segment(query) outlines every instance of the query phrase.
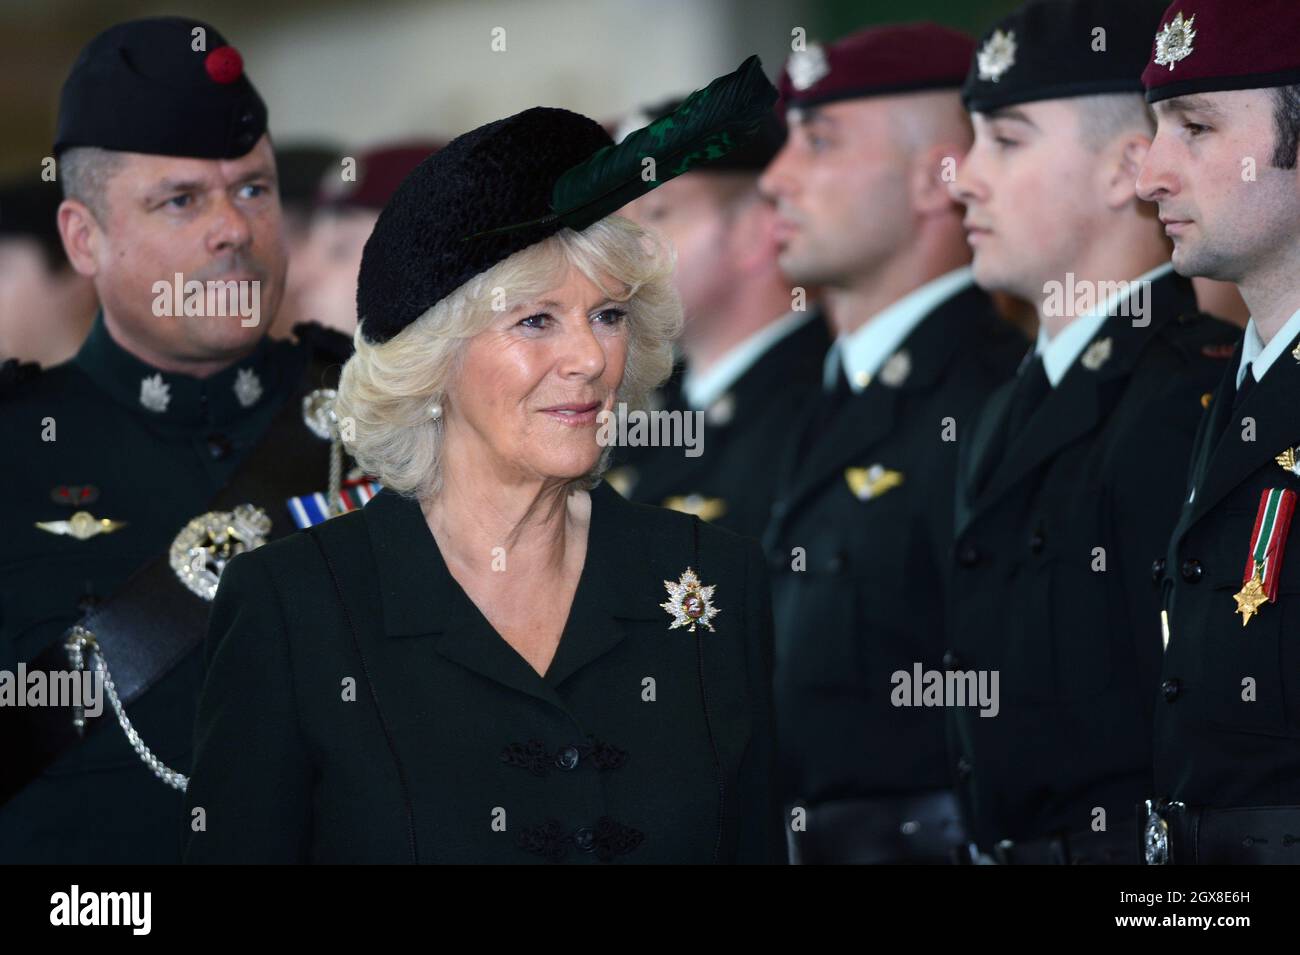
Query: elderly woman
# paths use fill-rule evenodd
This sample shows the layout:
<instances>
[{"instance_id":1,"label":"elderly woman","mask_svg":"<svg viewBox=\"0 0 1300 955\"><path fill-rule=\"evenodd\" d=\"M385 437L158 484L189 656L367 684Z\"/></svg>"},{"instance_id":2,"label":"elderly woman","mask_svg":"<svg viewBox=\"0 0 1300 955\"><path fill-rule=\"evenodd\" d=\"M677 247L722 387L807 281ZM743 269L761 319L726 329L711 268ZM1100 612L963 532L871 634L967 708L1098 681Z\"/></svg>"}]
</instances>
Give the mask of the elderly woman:
<instances>
[{"instance_id":1,"label":"elderly woman","mask_svg":"<svg viewBox=\"0 0 1300 955\"><path fill-rule=\"evenodd\" d=\"M362 509L234 558L222 576L211 619L207 682L200 703L189 795L189 861L434 862L764 862L784 860L783 825L772 791L771 626L765 565L757 546L686 515L628 503L598 479L610 450L598 440L603 414L640 400L667 375L681 313L669 285L671 257L631 221L601 212L589 226L569 210L557 216L556 182L595 153L619 159L600 125L566 110L534 109L463 135L416 170L392 199L367 246L359 283L356 353L343 370L336 408L347 449L386 487Z\"/></svg>"}]
</instances>

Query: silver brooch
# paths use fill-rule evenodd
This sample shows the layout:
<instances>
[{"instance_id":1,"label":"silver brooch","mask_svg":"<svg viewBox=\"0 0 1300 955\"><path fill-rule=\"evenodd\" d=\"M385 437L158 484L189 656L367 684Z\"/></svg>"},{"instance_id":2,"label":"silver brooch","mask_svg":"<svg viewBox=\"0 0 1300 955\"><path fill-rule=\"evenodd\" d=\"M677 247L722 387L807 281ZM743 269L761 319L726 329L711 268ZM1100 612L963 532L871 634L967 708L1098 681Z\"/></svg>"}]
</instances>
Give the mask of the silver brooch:
<instances>
[{"instance_id":1,"label":"silver brooch","mask_svg":"<svg viewBox=\"0 0 1300 955\"><path fill-rule=\"evenodd\" d=\"M248 409L257 402L263 394L263 390L260 380L253 369L238 369L234 386L235 394L241 406Z\"/></svg>"},{"instance_id":2,"label":"silver brooch","mask_svg":"<svg viewBox=\"0 0 1300 955\"><path fill-rule=\"evenodd\" d=\"M715 586L702 586L698 577L689 566L677 582L664 581L664 585L671 599L659 605L674 618L669 630L686 627L693 633L698 625L706 627L711 632L715 632L711 620L721 611L711 604Z\"/></svg>"},{"instance_id":3,"label":"silver brooch","mask_svg":"<svg viewBox=\"0 0 1300 955\"><path fill-rule=\"evenodd\" d=\"M1156 53L1154 61L1156 65L1167 65L1172 72L1177 62L1183 60L1193 52L1192 43L1197 34L1193 27L1195 15L1185 21L1180 11L1156 36Z\"/></svg>"},{"instance_id":4,"label":"silver brooch","mask_svg":"<svg viewBox=\"0 0 1300 955\"><path fill-rule=\"evenodd\" d=\"M221 573L233 557L263 545L273 523L266 511L254 505L242 503L232 511L211 511L193 519L178 533L170 548L168 561L180 581L190 590L205 600L211 601L215 595Z\"/></svg>"},{"instance_id":5,"label":"silver brooch","mask_svg":"<svg viewBox=\"0 0 1300 955\"><path fill-rule=\"evenodd\" d=\"M335 421L334 405L337 395L336 389L315 389L302 399L302 413L304 422L312 433L321 439L328 440L332 438Z\"/></svg>"},{"instance_id":6,"label":"silver brooch","mask_svg":"<svg viewBox=\"0 0 1300 955\"><path fill-rule=\"evenodd\" d=\"M1112 340L1109 336L1091 344L1081 357L1081 363L1087 369L1094 372L1100 369L1108 360L1112 353Z\"/></svg>"},{"instance_id":7,"label":"silver brooch","mask_svg":"<svg viewBox=\"0 0 1300 955\"><path fill-rule=\"evenodd\" d=\"M165 413L170 401L170 386L163 380L162 375L159 373L142 379L139 400L142 406L148 410L157 413Z\"/></svg>"},{"instance_id":8,"label":"silver brooch","mask_svg":"<svg viewBox=\"0 0 1300 955\"><path fill-rule=\"evenodd\" d=\"M909 352L905 350L900 350L892 355L886 362L879 372L879 378L885 384L894 388L901 386L909 376L912 368L912 364Z\"/></svg>"},{"instance_id":9,"label":"silver brooch","mask_svg":"<svg viewBox=\"0 0 1300 955\"><path fill-rule=\"evenodd\" d=\"M792 85L796 90L803 91L812 87L830 72L829 64L823 46L814 42L805 49L792 52L788 60L786 69Z\"/></svg>"},{"instance_id":10,"label":"silver brooch","mask_svg":"<svg viewBox=\"0 0 1300 955\"><path fill-rule=\"evenodd\" d=\"M1014 31L1006 32L996 29L977 54L977 65L980 80L996 82L1014 65L1017 49Z\"/></svg>"}]
</instances>

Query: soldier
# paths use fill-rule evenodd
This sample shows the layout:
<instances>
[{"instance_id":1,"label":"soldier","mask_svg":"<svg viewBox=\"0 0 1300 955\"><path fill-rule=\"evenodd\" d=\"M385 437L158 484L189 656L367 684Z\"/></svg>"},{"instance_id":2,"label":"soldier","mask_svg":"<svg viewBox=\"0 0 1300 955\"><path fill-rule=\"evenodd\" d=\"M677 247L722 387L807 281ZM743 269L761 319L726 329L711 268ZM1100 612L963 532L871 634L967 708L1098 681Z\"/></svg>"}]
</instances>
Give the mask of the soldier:
<instances>
[{"instance_id":1,"label":"soldier","mask_svg":"<svg viewBox=\"0 0 1300 955\"><path fill-rule=\"evenodd\" d=\"M49 674L105 664L117 695L75 708L0 705L0 860L44 862L175 862L180 860L182 795L202 666L199 648L218 574L228 557L295 528L286 499L322 488L327 479L331 445L308 428L330 437L321 379L347 355L347 343L302 325L298 334L322 347L265 339L282 294L285 255L265 106L243 71L240 56L213 27L197 21L161 17L115 25L96 37L81 52L62 91L55 153L66 198L58 211L62 242L75 268L93 279L101 306L88 339L72 360L41 373L10 363L1 379L0 442L21 465L10 469L3 506L5 532L0 547L0 671ZM213 307L213 285L239 299L231 314Z\"/></svg>"},{"instance_id":2,"label":"soldier","mask_svg":"<svg viewBox=\"0 0 1300 955\"><path fill-rule=\"evenodd\" d=\"M678 447L620 448L621 466L606 478L633 500L686 512L757 540L763 534L775 492L774 447L793 430L819 388L822 361L830 339L824 320L802 291L794 303L789 281L780 273L773 227L774 209L758 192L758 176L785 142L785 127L774 112L757 137L723 158L670 181L630 204L623 214L665 236L676 250L675 285L682 299L685 321L681 344L685 362L664 392L664 411L702 416L703 443L696 455ZM651 120L667 114L680 103L675 101L649 111Z\"/></svg>"},{"instance_id":3,"label":"soldier","mask_svg":"<svg viewBox=\"0 0 1300 955\"><path fill-rule=\"evenodd\" d=\"M1244 337L1228 362L1193 444L1189 477L1176 483L1185 502L1159 569L1166 642L1155 720L1154 789L1144 817L1145 861L1152 863L1300 863L1300 544L1288 532L1300 483L1300 345L1300 175L1296 167L1300 134L1300 52L1292 40L1300 30L1300 7L1290 0L1266 0L1245 6L1218 0L1175 3L1162 17L1143 79L1157 118L1157 133L1136 181L1139 195L1158 204L1160 219L1174 243L1173 262L1179 273L1237 283L1251 314Z\"/></svg>"},{"instance_id":4,"label":"soldier","mask_svg":"<svg viewBox=\"0 0 1300 955\"><path fill-rule=\"evenodd\" d=\"M1197 313L1193 286L1171 271L1168 245L1150 207L1136 199L1132 186L1152 133L1139 79L1161 4L1154 0L1032 0L990 28L973 60L963 95L975 123L975 145L961 165L952 194L965 205L977 283L1033 301L1040 317L1037 345L1016 376L990 399L962 455L945 671L970 685L998 676L996 709L948 706L951 756L974 853L1008 863L1136 862L1132 807L1150 782L1150 726L1161 650L1152 569L1176 520L1178 501L1169 491L1184 471L1197 421L1237 331Z\"/></svg>"},{"instance_id":5,"label":"soldier","mask_svg":"<svg viewBox=\"0 0 1300 955\"><path fill-rule=\"evenodd\" d=\"M969 146L970 130L958 94L974 44L967 36L925 23L869 29L825 48L813 45L791 57L781 82L791 127L790 140L762 177L762 187L777 202L781 267L795 284L824 286L827 313L837 335L825 365L824 391L781 467L779 494L764 541L773 570L777 652L775 687L785 797L798 808L792 818L792 857L799 862L945 861L962 836L944 757L943 713L891 705L891 675L937 666L942 652L944 579L952 533L952 491L957 451L983 398L1012 372L1025 344L996 314L989 297L972 285L959 208L950 198L943 174Z\"/></svg>"},{"instance_id":6,"label":"soldier","mask_svg":"<svg viewBox=\"0 0 1300 955\"><path fill-rule=\"evenodd\" d=\"M94 316L96 305L93 284L70 265L59 238L56 219L60 197L58 183L34 179L0 185L0 302L0 361L12 358L46 367L71 358L84 341Z\"/></svg>"},{"instance_id":7,"label":"soldier","mask_svg":"<svg viewBox=\"0 0 1300 955\"><path fill-rule=\"evenodd\" d=\"M299 278L298 306L302 317L352 337L357 325L356 291L363 249L385 205L404 179L424 159L438 150L442 144L432 141L411 141L378 147L355 156L355 177L343 178L341 169L336 166L321 178L302 259L291 264L290 274Z\"/></svg>"}]
</instances>

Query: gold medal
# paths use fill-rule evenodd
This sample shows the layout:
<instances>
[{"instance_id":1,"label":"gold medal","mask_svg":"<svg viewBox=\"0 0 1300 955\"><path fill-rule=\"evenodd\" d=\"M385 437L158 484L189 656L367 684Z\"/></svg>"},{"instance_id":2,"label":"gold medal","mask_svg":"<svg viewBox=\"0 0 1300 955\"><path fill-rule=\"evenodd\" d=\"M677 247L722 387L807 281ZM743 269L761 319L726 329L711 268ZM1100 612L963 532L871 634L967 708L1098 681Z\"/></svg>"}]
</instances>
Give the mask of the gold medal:
<instances>
[{"instance_id":1,"label":"gold medal","mask_svg":"<svg viewBox=\"0 0 1300 955\"><path fill-rule=\"evenodd\" d=\"M1239 592L1234 595L1237 606L1236 612L1243 615L1243 628L1247 625L1249 621L1269 599L1264 589L1262 580L1257 570L1249 581L1245 583Z\"/></svg>"}]
</instances>

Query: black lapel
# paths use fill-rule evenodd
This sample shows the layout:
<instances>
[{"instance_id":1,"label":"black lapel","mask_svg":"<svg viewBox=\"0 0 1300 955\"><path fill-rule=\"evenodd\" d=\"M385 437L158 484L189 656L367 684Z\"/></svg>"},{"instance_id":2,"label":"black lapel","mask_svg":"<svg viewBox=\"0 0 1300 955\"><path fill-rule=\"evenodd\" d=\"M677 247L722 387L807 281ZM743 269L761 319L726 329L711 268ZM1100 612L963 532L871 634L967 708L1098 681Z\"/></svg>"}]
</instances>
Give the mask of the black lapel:
<instances>
[{"instance_id":1,"label":"black lapel","mask_svg":"<svg viewBox=\"0 0 1300 955\"><path fill-rule=\"evenodd\" d=\"M975 514L1006 494L1035 469L1053 458L1065 447L1092 431L1119 399L1144 349L1159 335L1164 325L1197 308L1192 283L1174 273L1169 273L1151 283L1148 305L1149 323L1135 328L1133 317L1117 314L1107 319L1010 447L990 478L987 489L972 502ZM1094 369L1086 366L1084 359L1094 349L1108 348L1110 354Z\"/></svg>"},{"instance_id":2,"label":"black lapel","mask_svg":"<svg viewBox=\"0 0 1300 955\"><path fill-rule=\"evenodd\" d=\"M1236 372L1240 359L1240 345L1214 401L1222 407L1215 411L1221 425L1223 416L1231 414L1235 421L1228 421L1221 436L1215 441L1216 430L1209 432L1205 441L1208 458L1203 465L1193 500L1176 533L1179 537L1257 469L1266 465L1287 448L1294 447L1300 438L1300 361L1290 354L1299 338L1292 341L1250 393L1235 414L1231 412ZM1253 418L1255 423L1255 441L1242 440L1242 418Z\"/></svg>"},{"instance_id":3,"label":"black lapel","mask_svg":"<svg viewBox=\"0 0 1300 955\"><path fill-rule=\"evenodd\" d=\"M957 490L954 513L955 517L956 536L960 537L975 514L974 504L981 483L987 483L988 474L995 463L987 459L990 455L1000 453L1001 449L994 437L1003 426L1010 408L1016 378L996 388L987 400L974 428L970 442L959 446L959 460Z\"/></svg>"},{"instance_id":4,"label":"black lapel","mask_svg":"<svg viewBox=\"0 0 1300 955\"><path fill-rule=\"evenodd\" d=\"M554 689L564 678L616 647L626 635L616 619L646 619L664 615L653 599L656 590L640 575L636 577L640 600L629 596L627 563L637 548L630 546L618 511L632 507L604 483L592 491L592 512L586 559L572 608L555 657L544 679L493 628L448 570L418 503L385 489L364 507L379 576L384 630L393 639L433 638L433 648L442 656L486 678L564 709L564 704Z\"/></svg>"},{"instance_id":5,"label":"black lapel","mask_svg":"<svg viewBox=\"0 0 1300 955\"><path fill-rule=\"evenodd\" d=\"M913 330L894 353L907 352L911 367L905 379L894 388L877 377L859 394L849 400L825 430L808 441L793 441L788 444L782 474L779 515L793 514L798 504L829 481L842 479L843 468L895 431L900 403L909 394L929 391L943 379L952 360L964 349L977 348L993 328L1003 327L988 296L972 284L939 304ZM815 407L804 420L803 428L813 427L816 417ZM774 522L765 540L780 532L780 527Z\"/></svg>"}]
</instances>

